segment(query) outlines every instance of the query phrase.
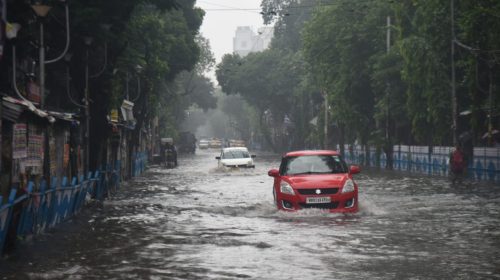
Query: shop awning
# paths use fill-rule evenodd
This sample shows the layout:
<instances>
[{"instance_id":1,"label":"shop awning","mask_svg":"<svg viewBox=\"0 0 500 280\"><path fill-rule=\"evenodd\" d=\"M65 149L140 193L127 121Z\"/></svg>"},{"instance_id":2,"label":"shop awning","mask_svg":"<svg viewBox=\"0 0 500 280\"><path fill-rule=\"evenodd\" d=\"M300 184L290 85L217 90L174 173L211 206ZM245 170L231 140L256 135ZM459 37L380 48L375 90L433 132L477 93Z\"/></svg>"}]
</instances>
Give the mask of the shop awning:
<instances>
[{"instance_id":1,"label":"shop awning","mask_svg":"<svg viewBox=\"0 0 500 280\"><path fill-rule=\"evenodd\" d=\"M81 122L79 122L77 114L73 113L61 112L51 111L47 111L47 113L51 116L55 117L56 119L65 121L72 122L79 124Z\"/></svg>"},{"instance_id":2,"label":"shop awning","mask_svg":"<svg viewBox=\"0 0 500 280\"><path fill-rule=\"evenodd\" d=\"M55 118L45 111L36 108L34 104L29 101L18 99L8 96L4 96L2 99L3 111L3 115L2 117L6 119L11 121L16 122L19 116L25 111L29 111L41 118L47 119L51 123L55 122Z\"/></svg>"},{"instance_id":3,"label":"shop awning","mask_svg":"<svg viewBox=\"0 0 500 280\"><path fill-rule=\"evenodd\" d=\"M13 122L16 122L21 114L26 111L32 112L34 114L39 117L47 120L51 123L53 123L57 120L61 120L79 124L77 114L64 112L50 111L46 111L36 108L33 103L29 101L18 99L8 96L4 96L2 99L3 108L2 117Z\"/></svg>"}]
</instances>

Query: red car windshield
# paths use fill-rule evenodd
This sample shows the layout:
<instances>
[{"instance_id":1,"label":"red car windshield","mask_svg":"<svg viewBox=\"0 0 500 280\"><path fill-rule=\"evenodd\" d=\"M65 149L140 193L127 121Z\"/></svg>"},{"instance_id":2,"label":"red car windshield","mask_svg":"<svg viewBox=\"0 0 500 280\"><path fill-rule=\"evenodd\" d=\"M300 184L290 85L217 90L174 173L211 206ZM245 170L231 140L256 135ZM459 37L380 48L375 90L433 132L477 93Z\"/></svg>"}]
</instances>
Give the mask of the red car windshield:
<instances>
[{"instance_id":1,"label":"red car windshield","mask_svg":"<svg viewBox=\"0 0 500 280\"><path fill-rule=\"evenodd\" d=\"M289 175L312 174L321 174L344 173L348 173L348 169L347 166L340 156L336 155L304 155L306 156L288 157L283 158L282 162L280 166L280 175Z\"/></svg>"}]
</instances>

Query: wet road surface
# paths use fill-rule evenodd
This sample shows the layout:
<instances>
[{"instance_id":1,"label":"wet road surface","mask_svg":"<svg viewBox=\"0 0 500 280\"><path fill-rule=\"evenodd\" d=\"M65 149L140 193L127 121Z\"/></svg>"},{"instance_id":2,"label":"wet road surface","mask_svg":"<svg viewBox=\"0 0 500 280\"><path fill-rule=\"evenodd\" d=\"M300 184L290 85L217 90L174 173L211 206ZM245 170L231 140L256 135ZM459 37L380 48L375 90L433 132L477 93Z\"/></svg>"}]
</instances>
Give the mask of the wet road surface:
<instances>
[{"instance_id":1,"label":"wet road surface","mask_svg":"<svg viewBox=\"0 0 500 280\"><path fill-rule=\"evenodd\" d=\"M192 156L179 158L180 168L170 170L152 167L144 176L123 184L119 192L101 204L93 202L78 216L41 236L21 244L1 261L0 274L2 279L500 279L500 186L482 183L468 183L454 188L445 179L372 170L364 171L355 177L360 187L360 212L348 215L327 213L314 209L293 213L278 212L272 204L272 178L267 176L267 170L279 166L279 157L258 155L255 170L223 171L216 168L216 150L203 150Z\"/></svg>"}]
</instances>

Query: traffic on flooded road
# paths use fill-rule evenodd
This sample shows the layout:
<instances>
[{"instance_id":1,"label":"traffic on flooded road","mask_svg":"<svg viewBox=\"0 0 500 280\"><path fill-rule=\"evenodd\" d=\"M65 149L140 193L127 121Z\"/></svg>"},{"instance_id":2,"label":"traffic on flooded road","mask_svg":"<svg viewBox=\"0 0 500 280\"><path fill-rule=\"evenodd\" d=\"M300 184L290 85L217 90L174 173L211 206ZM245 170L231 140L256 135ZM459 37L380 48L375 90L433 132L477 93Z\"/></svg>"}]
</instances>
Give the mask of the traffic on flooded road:
<instances>
[{"instance_id":1,"label":"traffic on flooded road","mask_svg":"<svg viewBox=\"0 0 500 280\"><path fill-rule=\"evenodd\" d=\"M353 176L359 191L357 212L344 214L315 209L304 209L293 212L277 210L273 200L273 178L268 176L268 171L280 165L281 156L257 153L254 169L221 169L214 158L221 152L212 148L179 157L179 167L172 169L153 166L145 174L126 183L111 197L95 207L85 207L82 213L61 226L31 240L20 243L14 251L4 256L0 266L2 279L291 279L500 279L500 223L500 187L485 183L465 182L461 185L452 186L446 178L418 176L377 170L365 170Z\"/></svg>"}]
</instances>

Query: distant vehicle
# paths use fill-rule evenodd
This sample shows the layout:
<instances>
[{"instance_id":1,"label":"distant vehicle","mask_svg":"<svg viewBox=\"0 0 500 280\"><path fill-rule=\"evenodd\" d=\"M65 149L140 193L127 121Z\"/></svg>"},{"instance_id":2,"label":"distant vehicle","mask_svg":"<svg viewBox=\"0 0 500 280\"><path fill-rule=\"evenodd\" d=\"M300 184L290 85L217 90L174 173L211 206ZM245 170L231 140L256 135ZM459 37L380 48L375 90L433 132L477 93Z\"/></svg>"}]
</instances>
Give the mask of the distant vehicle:
<instances>
[{"instance_id":1,"label":"distant vehicle","mask_svg":"<svg viewBox=\"0 0 500 280\"><path fill-rule=\"evenodd\" d=\"M202 140L199 140L198 144L198 148L201 149L207 149L209 148L209 144L210 144L209 140L205 139L200 139Z\"/></svg>"},{"instance_id":2,"label":"distant vehicle","mask_svg":"<svg viewBox=\"0 0 500 280\"><path fill-rule=\"evenodd\" d=\"M306 208L315 208L326 209L332 212L356 212L358 209L358 187L353 178L353 174L360 173L360 169L357 165L352 165L348 167L337 151L318 150L316 151L297 151L287 153L282 159L279 170L273 169L268 172L269 176L274 177L273 194L275 203L278 209L288 211L294 211Z\"/></svg>"},{"instance_id":3,"label":"distant vehicle","mask_svg":"<svg viewBox=\"0 0 500 280\"><path fill-rule=\"evenodd\" d=\"M178 145L178 151L182 153L189 153L194 154L196 150L196 138L194 134L188 131L184 131L186 132L181 132L179 135L179 141L177 141Z\"/></svg>"},{"instance_id":4,"label":"distant vehicle","mask_svg":"<svg viewBox=\"0 0 500 280\"><path fill-rule=\"evenodd\" d=\"M219 165L219 167L240 168L240 167L247 168L254 168L255 166L253 160L256 156L255 155L251 155L246 147L231 147L222 149L220 156L215 157L217 158Z\"/></svg>"},{"instance_id":5,"label":"distant vehicle","mask_svg":"<svg viewBox=\"0 0 500 280\"><path fill-rule=\"evenodd\" d=\"M173 168L177 166L178 165L177 158L177 151L173 141L173 138L161 138L160 155L161 161L161 165L168 168Z\"/></svg>"},{"instance_id":6,"label":"distant vehicle","mask_svg":"<svg viewBox=\"0 0 500 280\"><path fill-rule=\"evenodd\" d=\"M229 147L246 147L245 141L241 140L231 139L229 141Z\"/></svg>"},{"instance_id":7,"label":"distant vehicle","mask_svg":"<svg viewBox=\"0 0 500 280\"><path fill-rule=\"evenodd\" d=\"M222 148L222 142L221 140L216 138L212 138L209 142L209 148Z\"/></svg>"}]
</instances>

